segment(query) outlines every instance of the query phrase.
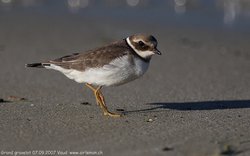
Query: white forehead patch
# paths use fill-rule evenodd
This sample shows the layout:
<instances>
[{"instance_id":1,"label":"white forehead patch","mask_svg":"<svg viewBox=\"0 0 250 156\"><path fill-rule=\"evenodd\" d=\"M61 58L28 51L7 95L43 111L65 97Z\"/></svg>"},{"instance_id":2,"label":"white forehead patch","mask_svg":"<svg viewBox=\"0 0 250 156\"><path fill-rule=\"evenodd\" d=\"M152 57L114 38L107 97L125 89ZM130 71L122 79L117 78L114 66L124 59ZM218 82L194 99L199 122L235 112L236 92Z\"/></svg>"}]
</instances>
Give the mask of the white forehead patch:
<instances>
[{"instance_id":1,"label":"white forehead patch","mask_svg":"<svg viewBox=\"0 0 250 156\"><path fill-rule=\"evenodd\" d=\"M134 39L135 42L143 41L144 40L138 39Z\"/></svg>"},{"instance_id":2,"label":"white forehead patch","mask_svg":"<svg viewBox=\"0 0 250 156\"><path fill-rule=\"evenodd\" d=\"M129 37L127 37L126 40L129 45L137 54L143 58L147 58L152 56L153 54L154 56L154 52L149 50L145 51L143 51L136 49L130 41ZM139 39L138 41L140 41Z\"/></svg>"}]
</instances>

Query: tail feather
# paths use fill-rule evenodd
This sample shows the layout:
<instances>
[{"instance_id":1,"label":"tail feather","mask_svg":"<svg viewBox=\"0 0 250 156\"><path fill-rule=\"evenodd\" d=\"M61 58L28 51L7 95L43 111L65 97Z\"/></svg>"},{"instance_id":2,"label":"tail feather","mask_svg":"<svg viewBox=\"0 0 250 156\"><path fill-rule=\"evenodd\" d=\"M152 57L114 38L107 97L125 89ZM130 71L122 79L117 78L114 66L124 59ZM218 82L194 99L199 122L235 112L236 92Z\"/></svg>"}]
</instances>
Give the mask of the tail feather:
<instances>
[{"instance_id":1,"label":"tail feather","mask_svg":"<svg viewBox=\"0 0 250 156\"><path fill-rule=\"evenodd\" d=\"M30 63L32 64L27 64L24 66L28 67L32 67L41 68L45 68L45 66L50 66L50 64L48 63Z\"/></svg>"}]
</instances>

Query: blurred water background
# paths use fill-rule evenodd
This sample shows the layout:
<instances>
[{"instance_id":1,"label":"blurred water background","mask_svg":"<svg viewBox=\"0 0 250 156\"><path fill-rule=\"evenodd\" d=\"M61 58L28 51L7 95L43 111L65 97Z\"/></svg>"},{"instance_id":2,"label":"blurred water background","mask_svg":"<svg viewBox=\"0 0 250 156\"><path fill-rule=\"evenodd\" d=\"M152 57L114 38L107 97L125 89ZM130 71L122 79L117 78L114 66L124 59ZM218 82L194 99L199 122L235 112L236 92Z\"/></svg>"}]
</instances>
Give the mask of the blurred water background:
<instances>
[{"instance_id":1,"label":"blurred water background","mask_svg":"<svg viewBox=\"0 0 250 156\"><path fill-rule=\"evenodd\" d=\"M250 0L0 0L0 16L11 14L27 14L49 16L64 16L69 15L78 16L80 20L91 20L101 26L113 21L122 23L126 23L130 25L145 24L149 24L151 27L155 25L165 27L165 26L172 27L188 27L197 29L201 28L231 31L250 32Z\"/></svg>"}]
</instances>

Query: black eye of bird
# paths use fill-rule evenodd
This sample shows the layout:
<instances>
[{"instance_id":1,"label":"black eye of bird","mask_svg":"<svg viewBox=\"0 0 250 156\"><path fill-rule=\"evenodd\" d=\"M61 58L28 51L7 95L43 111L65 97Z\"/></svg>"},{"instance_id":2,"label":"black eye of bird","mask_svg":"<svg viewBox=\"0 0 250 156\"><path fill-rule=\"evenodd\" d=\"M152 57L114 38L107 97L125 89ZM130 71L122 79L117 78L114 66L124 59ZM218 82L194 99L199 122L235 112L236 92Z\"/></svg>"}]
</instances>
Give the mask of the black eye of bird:
<instances>
[{"instance_id":1,"label":"black eye of bird","mask_svg":"<svg viewBox=\"0 0 250 156\"><path fill-rule=\"evenodd\" d=\"M144 42L140 41L138 43L141 47L145 46Z\"/></svg>"}]
</instances>

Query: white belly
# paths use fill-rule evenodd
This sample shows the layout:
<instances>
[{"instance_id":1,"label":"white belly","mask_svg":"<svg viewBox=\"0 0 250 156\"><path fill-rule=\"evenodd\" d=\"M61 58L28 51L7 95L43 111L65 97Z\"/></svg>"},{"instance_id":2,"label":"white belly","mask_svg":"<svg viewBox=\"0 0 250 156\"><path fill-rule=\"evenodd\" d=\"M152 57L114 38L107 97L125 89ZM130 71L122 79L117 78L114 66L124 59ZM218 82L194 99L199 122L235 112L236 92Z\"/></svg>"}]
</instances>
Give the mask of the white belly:
<instances>
[{"instance_id":1,"label":"white belly","mask_svg":"<svg viewBox=\"0 0 250 156\"><path fill-rule=\"evenodd\" d=\"M52 65L48 68L57 70L61 72L67 76L69 78L74 80L79 83L87 83L100 86L105 86L120 85L128 82L138 78L144 74L147 71L149 64L148 62L145 62L138 58L134 58L134 64L130 62L128 56L124 56L113 61L109 64L99 68L91 68L87 69L83 72L71 69L64 69L58 66L54 65Z\"/></svg>"}]
</instances>

